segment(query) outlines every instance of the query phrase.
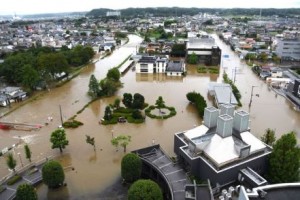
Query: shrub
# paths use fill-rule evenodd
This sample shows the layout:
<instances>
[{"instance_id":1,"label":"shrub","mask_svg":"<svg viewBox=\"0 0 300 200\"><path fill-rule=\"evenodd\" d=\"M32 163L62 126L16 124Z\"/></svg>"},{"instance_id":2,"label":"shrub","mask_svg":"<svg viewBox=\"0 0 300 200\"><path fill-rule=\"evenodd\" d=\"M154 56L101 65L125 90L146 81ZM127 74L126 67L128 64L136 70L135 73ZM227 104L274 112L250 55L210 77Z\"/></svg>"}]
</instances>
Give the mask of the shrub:
<instances>
[{"instance_id":1,"label":"shrub","mask_svg":"<svg viewBox=\"0 0 300 200\"><path fill-rule=\"evenodd\" d=\"M65 177L63 169L60 163L52 160L53 161L49 161L43 166L42 171L42 178L44 183L50 188L55 188L59 187L63 184Z\"/></svg>"},{"instance_id":2,"label":"shrub","mask_svg":"<svg viewBox=\"0 0 300 200\"><path fill-rule=\"evenodd\" d=\"M83 123L74 119L71 121L67 121L63 123L63 127L66 128L76 128L82 125L83 125Z\"/></svg>"},{"instance_id":3,"label":"shrub","mask_svg":"<svg viewBox=\"0 0 300 200\"><path fill-rule=\"evenodd\" d=\"M204 113L204 110L207 106L206 102L204 98L201 94L194 92L189 92L186 96L189 101L195 105L197 109L200 116L201 117L203 117Z\"/></svg>"},{"instance_id":4,"label":"shrub","mask_svg":"<svg viewBox=\"0 0 300 200\"><path fill-rule=\"evenodd\" d=\"M7 181L7 185L12 185L21 180L22 178L22 177L16 174L17 175L15 175L12 177Z\"/></svg>"},{"instance_id":5,"label":"shrub","mask_svg":"<svg viewBox=\"0 0 300 200\"><path fill-rule=\"evenodd\" d=\"M150 180L139 180L135 182L134 182L129 189L128 194L128 200L133 200L148 199L163 200L163 197L162 192L158 184Z\"/></svg>"},{"instance_id":6,"label":"shrub","mask_svg":"<svg viewBox=\"0 0 300 200\"><path fill-rule=\"evenodd\" d=\"M38 199L37 194L33 186L28 184L22 184L18 186L16 194L16 200L36 200Z\"/></svg>"},{"instance_id":7,"label":"shrub","mask_svg":"<svg viewBox=\"0 0 300 200\"><path fill-rule=\"evenodd\" d=\"M2 186L0 186L0 193L1 193L6 190L6 187Z\"/></svg>"},{"instance_id":8,"label":"shrub","mask_svg":"<svg viewBox=\"0 0 300 200\"><path fill-rule=\"evenodd\" d=\"M141 175L142 166L142 162L140 158L136 154L132 153L129 153L123 157L121 164L121 175L125 181L129 182L133 182L139 179Z\"/></svg>"}]
</instances>

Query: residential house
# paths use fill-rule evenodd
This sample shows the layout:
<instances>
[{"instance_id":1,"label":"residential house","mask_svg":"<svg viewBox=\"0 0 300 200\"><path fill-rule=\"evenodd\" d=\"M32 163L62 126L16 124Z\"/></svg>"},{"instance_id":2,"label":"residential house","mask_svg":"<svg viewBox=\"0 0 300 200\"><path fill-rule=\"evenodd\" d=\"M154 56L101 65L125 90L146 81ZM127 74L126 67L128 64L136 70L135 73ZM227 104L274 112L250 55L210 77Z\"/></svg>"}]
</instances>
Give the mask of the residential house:
<instances>
[{"instance_id":1,"label":"residential house","mask_svg":"<svg viewBox=\"0 0 300 200\"><path fill-rule=\"evenodd\" d=\"M136 73L165 73L168 60L166 57L147 56L142 56L138 61L136 64Z\"/></svg>"},{"instance_id":2,"label":"residential house","mask_svg":"<svg viewBox=\"0 0 300 200\"><path fill-rule=\"evenodd\" d=\"M184 61L169 61L167 64L165 72L166 72L167 76L182 76L186 70L185 69L185 65Z\"/></svg>"},{"instance_id":3,"label":"residential house","mask_svg":"<svg viewBox=\"0 0 300 200\"><path fill-rule=\"evenodd\" d=\"M4 94L8 98L10 102L18 102L24 100L26 97L27 93L23 91L20 87L6 87L2 89L0 89L0 93Z\"/></svg>"}]
</instances>

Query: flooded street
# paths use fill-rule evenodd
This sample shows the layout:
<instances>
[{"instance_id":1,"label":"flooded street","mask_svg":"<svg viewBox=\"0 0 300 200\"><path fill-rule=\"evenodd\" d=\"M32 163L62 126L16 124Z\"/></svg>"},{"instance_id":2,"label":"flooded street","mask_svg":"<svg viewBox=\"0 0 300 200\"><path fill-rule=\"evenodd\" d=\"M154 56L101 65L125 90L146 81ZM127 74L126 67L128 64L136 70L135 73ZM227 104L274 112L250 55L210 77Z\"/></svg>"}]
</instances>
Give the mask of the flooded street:
<instances>
[{"instance_id":1,"label":"flooded street","mask_svg":"<svg viewBox=\"0 0 300 200\"><path fill-rule=\"evenodd\" d=\"M87 94L90 75L94 74L98 80L105 77L107 70L117 65L132 53L136 52L136 46L143 40L137 36L131 34L129 43L115 51L112 55L86 67L79 76L60 87L45 93L33 101L21 107L7 116L1 118L2 121L17 122L26 122L36 124L44 124L49 116L53 116L53 121L47 126L42 127L39 131L28 132L24 131L6 131L0 130L0 141L1 148L16 143L21 139L30 145L34 159L38 160L47 156L59 156L58 158L65 167L73 166L75 170L66 169L66 187L57 191L50 191L43 185L38 186L38 194L41 199L61 197L59 199L78 199L94 197L120 177L120 163L124 154L121 148L118 152L110 143L112 137L122 134L131 135L132 140L127 149L129 151L159 143L170 156L174 155L173 150L173 136L175 132L186 130L202 123L193 105L192 107L186 98L187 93L193 91L200 92L207 100L208 83L212 81L222 82L223 68L220 75L198 74L193 66L188 67L188 74L184 77L169 77L159 74L150 75L144 74L136 75L134 71L130 70L121 78L122 85L115 97L105 98L94 102L75 118L85 124L77 129L65 129L69 143L61 157L58 149L51 150L50 134L61 124L59 114L59 105L61 105L64 119L68 119L91 100ZM252 73L251 69L245 64L222 42L214 35L224 54L228 54L230 58L222 62L230 78L232 74L232 69L237 68L236 84L242 95L243 110L250 111L251 128L254 135L261 136L267 128L276 129L277 136L292 130L297 131L298 140L300 136L300 114L293 110L289 102L280 96L275 97L275 93L269 90L266 84ZM122 124L103 126L98 123L99 119L103 117L105 107L113 102L116 97L122 98L124 92L142 94L149 105L154 105L158 96L162 96L167 106L174 106L178 114L166 120L159 120L147 118L144 124ZM3 177L9 173L4 158L0 157L0 176ZM24 155L23 145L19 145L14 151L19 167L20 163L16 153L20 152L24 164L28 163ZM92 146L85 143L85 134L95 138L96 146L96 152L94 152ZM248 106L250 99L252 86L259 86L254 88L254 94L259 94L259 97L253 96L253 102L250 110ZM212 105L212 101L208 101L208 105Z\"/></svg>"}]
</instances>

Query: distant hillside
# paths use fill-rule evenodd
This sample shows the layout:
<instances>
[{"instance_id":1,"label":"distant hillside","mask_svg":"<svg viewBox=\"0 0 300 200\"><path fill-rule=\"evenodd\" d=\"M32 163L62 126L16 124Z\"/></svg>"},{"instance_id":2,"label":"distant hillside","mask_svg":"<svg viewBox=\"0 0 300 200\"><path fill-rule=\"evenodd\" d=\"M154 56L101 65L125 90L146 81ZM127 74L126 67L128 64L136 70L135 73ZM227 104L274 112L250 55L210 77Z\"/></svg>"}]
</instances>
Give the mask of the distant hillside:
<instances>
[{"instance_id":1,"label":"distant hillside","mask_svg":"<svg viewBox=\"0 0 300 200\"><path fill-rule=\"evenodd\" d=\"M84 16L87 12L68 12L64 13L52 13L40 14L24 15L20 17L27 19L26 18L34 19L32 18L62 18L67 16L71 17L69 16L76 16L80 15Z\"/></svg>"},{"instance_id":2,"label":"distant hillside","mask_svg":"<svg viewBox=\"0 0 300 200\"><path fill-rule=\"evenodd\" d=\"M143 16L146 14L152 14L155 16L175 16L190 15L194 15L200 13L206 13L215 14L217 13L224 16L233 15L260 15L260 9L256 8L247 9L245 8L222 9L214 8L185 8L171 7L173 8L165 7L160 7L158 8L133 8L121 9L121 15L125 17L139 16ZM269 8L267 9L262 9L262 16L269 16L273 15L284 16L300 15L300 8L279 9ZM94 9L86 14L86 16L93 17L97 17L106 16L106 11L113 11L110 9L99 8L101 9Z\"/></svg>"}]
</instances>

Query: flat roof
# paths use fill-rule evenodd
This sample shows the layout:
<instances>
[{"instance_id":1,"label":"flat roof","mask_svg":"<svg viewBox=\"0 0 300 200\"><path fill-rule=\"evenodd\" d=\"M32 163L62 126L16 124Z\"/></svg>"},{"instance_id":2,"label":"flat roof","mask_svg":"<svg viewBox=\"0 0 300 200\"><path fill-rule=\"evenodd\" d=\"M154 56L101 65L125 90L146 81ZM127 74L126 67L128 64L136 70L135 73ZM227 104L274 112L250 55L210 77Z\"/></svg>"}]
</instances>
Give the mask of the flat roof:
<instances>
[{"instance_id":1,"label":"flat roof","mask_svg":"<svg viewBox=\"0 0 300 200\"><path fill-rule=\"evenodd\" d=\"M194 138L204 135L209 129L209 128L203 125L196 127L187 131L184 133L185 137L191 140Z\"/></svg>"},{"instance_id":2,"label":"flat roof","mask_svg":"<svg viewBox=\"0 0 300 200\"><path fill-rule=\"evenodd\" d=\"M215 133L211 138L210 142L207 145L203 150L203 153L214 163L218 166L221 166L226 164L239 158L239 153L236 152L233 136L229 136L224 138ZM249 145L250 145L250 155L259 151L260 151L267 147L260 140L250 133L251 132L245 131L247 132L240 133L242 140ZM206 134L209 129L204 125L202 125L187 131L184 133L185 137L189 139L194 142L197 147L197 138Z\"/></svg>"}]
</instances>

